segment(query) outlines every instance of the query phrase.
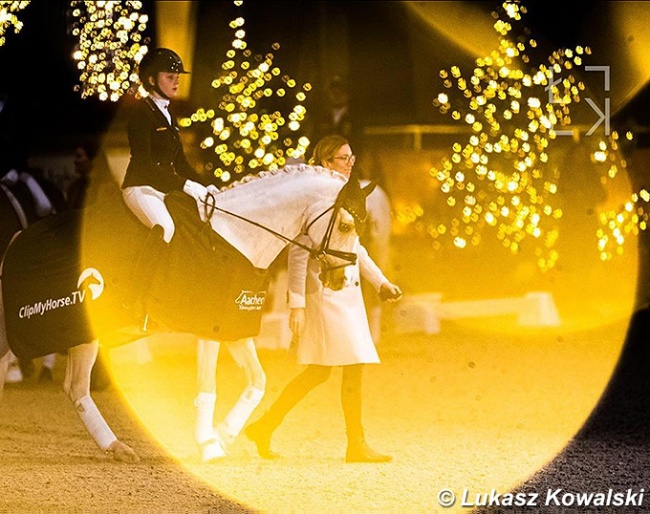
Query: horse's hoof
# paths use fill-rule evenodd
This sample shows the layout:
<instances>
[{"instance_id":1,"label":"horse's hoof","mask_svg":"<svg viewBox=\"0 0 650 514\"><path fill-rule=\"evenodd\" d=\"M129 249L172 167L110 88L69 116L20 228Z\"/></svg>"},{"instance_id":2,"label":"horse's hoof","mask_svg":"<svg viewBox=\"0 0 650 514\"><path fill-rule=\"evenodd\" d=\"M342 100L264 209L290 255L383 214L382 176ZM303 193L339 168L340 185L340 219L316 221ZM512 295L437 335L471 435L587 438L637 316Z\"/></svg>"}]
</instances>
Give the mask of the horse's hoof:
<instances>
[{"instance_id":1,"label":"horse's hoof","mask_svg":"<svg viewBox=\"0 0 650 514\"><path fill-rule=\"evenodd\" d=\"M222 442L220 438L216 436L200 443L201 458L203 463L210 463L227 456L227 453Z\"/></svg>"},{"instance_id":2,"label":"horse's hoof","mask_svg":"<svg viewBox=\"0 0 650 514\"><path fill-rule=\"evenodd\" d=\"M134 463L139 462L140 460L137 454L133 450L133 449L124 443L118 440L111 444L111 446L107 449L107 453L111 455L115 461L121 462Z\"/></svg>"}]
</instances>

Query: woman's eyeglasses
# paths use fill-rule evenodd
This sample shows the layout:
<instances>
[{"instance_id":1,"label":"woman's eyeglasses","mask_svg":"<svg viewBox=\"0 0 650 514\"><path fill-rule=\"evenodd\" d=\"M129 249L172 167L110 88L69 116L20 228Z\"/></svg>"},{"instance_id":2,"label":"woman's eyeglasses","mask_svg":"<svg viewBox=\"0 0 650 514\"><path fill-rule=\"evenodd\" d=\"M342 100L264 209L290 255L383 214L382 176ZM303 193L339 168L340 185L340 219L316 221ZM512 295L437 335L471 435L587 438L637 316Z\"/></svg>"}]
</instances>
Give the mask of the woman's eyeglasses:
<instances>
[{"instance_id":1,"label":"woman's eyeglasses","mask_svg":"<svg viewBox=\"0 0 650 514\"><path fill-rule=\"evenodd\" d=\"M350 154L350 155L337 156L332 159L339 160L343 160L346 164L353 165L355 162L356 158L354 154Z\"/></svg>"}]
</instances>

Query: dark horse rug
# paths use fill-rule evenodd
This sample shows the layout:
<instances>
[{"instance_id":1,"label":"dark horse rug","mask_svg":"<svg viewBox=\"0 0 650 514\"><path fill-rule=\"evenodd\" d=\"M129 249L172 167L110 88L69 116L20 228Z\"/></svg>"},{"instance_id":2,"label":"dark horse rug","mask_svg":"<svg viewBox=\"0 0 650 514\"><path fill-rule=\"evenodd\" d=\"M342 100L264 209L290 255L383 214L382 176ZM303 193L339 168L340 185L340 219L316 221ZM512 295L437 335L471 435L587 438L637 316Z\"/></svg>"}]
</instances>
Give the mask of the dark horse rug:
<instances>
[{"instance_id":1,"label":"dark horse rug","mask_svg":"<svg viewBox=\"0 0 650 514\"><path fill-rule=\"evenodd\" d=\"M96 338L106 345L126 344L149 334L138 331L132 300L138 260L141 256L150 233L124 205L120 194L116 194L103 203L85 210L65 212L45 219L27 228L16 237L5 253L2 270L2 289L9 346L19 359L31 359L54 352L61 352ZM268 271L256 268L239 252L211 230L209 224L201 222L194 201L184 193L171 193L166 200L176 226L175 235L156 268L151 291L147 301L147 311L159 330L192 333L205 338L225 341L258 335L269 281Z\"/></svg>"}]
</instances>

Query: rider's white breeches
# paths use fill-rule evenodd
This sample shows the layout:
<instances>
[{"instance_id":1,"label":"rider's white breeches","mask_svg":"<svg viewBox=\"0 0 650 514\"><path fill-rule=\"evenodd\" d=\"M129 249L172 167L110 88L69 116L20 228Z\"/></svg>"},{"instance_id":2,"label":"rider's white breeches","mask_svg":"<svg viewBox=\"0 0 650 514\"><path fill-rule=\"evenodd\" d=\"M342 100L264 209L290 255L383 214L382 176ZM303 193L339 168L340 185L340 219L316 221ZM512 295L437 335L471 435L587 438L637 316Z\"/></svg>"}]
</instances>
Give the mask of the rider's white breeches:
<instances>
[{"instance_id":1,"label":"rider's white breeches","mask_svg":"<svg viewBox=\"0 0 650 514\"><path fill-rule=\"evenodd\" d=\"M164 202L165 194L150 186L132 186L122 190L123 197L126 204L129 208L144 225L151 228L156 225L160 225L163 229L164 233L163 237L166 243L170 243L175 231L175 226L172 218Z\"/></svg>"}]
</instances>

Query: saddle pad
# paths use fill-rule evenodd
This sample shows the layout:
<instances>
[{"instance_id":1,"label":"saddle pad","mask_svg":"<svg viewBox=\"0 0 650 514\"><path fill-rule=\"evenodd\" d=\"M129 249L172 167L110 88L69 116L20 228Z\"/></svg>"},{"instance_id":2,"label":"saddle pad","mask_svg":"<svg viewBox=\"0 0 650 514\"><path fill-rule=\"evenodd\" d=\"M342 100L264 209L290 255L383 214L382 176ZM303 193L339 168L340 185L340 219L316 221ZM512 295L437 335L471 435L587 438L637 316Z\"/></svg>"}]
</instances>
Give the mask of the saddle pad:
<instances>
[{"instance_id":1,"label":"saddle pad","mask_svg":"<svg viewBox=\"0 0 650 514\"><path fill-rule=\"evenodd\" d=\"M209 225L200 221L195 203L188 195L171 193L167 198L167 205L176 225L176 231L169 247L169 256L157 279L153 297L149 302L151 314L154 320L158 319L173 329L192 333L211 339L226 341L252 337L260 333L261 315L264 311L269 280L269 271L255 268L246 257L212 230Z\"/></svg>"},{"instance_id":2,"label":"saddle pad","mask_svg":"<svg viewBox=\"0 0 650 514\"><path fill-rule=\"evenodd\" d=\"M92 333L84 311L84 305L93 295L92 272L82 273L79 254L75 250L78 246L80 217L71 212L45 219L24 229L14 240L5 253L2 271L2 287L7 335L10 347L19 359L30 359L51 353L63 351L72 346L92 341Z\"/></svg>"},{"instance_id":3,"label":"saddle pad","mask_svg":"<svg viewBox=\"0 0 650 514\"><path fill-rule=\"evenodd\" d=\"M98 339L103 345L113 346L134 341L146 335L137 330L132 304L133 283L139 279L134 273L134 267L149 232L124 205L119 195L97 209L72 211L51 216L28 227L17 236L6 252L2 272L2 291L9 348L21 359L32 359ZM197 334L205 338L225 341L251 337L259 333L269 279L268 271L256 269L242 254L200 221L194 201L188 195L171 193L167 202L176 224L176 232L154 275L151 296L147 301L147 313L163 330Z\"/></svg>"}]
</instances>

